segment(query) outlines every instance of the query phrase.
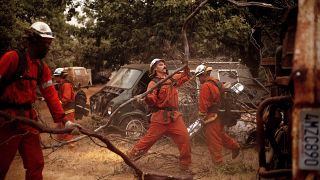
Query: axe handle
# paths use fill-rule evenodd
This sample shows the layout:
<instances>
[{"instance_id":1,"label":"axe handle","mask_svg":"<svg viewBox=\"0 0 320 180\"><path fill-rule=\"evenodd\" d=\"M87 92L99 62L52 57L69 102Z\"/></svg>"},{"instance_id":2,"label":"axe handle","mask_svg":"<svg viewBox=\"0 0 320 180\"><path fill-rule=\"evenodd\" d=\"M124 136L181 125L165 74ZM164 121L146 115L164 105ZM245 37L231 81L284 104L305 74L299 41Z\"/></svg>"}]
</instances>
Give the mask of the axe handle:
<instances>
[{"instance_id":1,"label":"axe handle","mask_svg":"<svg viewBox=\"0 0 320 180\"><path fill-rule=\"evenodd\" d=\"M177 69L171 74L167 76L167 77L163 79L158 82L157 83L156 85L145 92L139 95L142 97L144 97L150 93L155 89L157 88L163 83L169 79L174 75L176 74L187 67L187 64L184 64L184 65Z\"/></svg>"}]
</instances>

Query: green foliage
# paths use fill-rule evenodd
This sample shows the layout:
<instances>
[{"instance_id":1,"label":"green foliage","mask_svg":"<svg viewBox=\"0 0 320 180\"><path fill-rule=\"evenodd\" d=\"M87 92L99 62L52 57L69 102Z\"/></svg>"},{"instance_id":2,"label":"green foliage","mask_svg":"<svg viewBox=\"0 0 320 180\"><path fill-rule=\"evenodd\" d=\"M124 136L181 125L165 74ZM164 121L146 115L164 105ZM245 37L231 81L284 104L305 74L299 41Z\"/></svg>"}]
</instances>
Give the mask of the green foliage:
<instances>
[{"instance_id":1,"label":"green foliage","mask_svg":"<svg viewBox=\"0 0 320 180\"><path fill-rule=\"evenodd\" d=\"M15 14L14 9L15 5L13 1L9 0L5 0L0 3L0 40L1 38L0 45L0 56L6 51L11 48L14 43L15 45L14 37L16 36L15 21Z\"/></svg>"},{"instance_id":2,"label":"green foliage","mask_svg":"<svg viewBox=\"0 0 320 180\"><path fill-rule=\"evenodd\" d=\"M70 37L70 32L72 32L72 27L68 26L65 21L64 11L66 7L66 3L70 3L71 0L64 1L58 0L31 0L33 1L25 0L4 0L7 2L2 2L0 6L1 11L0 12L0 40L1 38L0 47L0 53L1 55L6 51L10 49L14 49L18 48L21 44L24 31L27 28L35 21L43 21L48 23L56 37L52 47L52 51L50 53L47 57L47 61L51 67L55 67L66 63L72 65L73 54L68 52L75 47L75 45Z\"/></svg>"},{"instance_id":3,"label":"green foliage","mask_svg":"<svg viewBox=\"0 0 320 180\"><path fill-rule=\"evenodd\" d=\"M136 0L132 1L105 1L101 0L91 1L87 0L85 4L85 8L86 16L96 20L96 22L88 26L90 37L95 37L96 41L95 45L99 48L101 53L99 57L93 56L91 60L86 54L86 59L100 64L98 67L110 67L115 63L124 64L132 61L149 63L153 57L163 57L169 59L179 59L183 58L184 45L181 36L181 30L186 17L194 10L197 5L193 1L171 0L153 1L149 0L145 1ZM225 56L238 57L243 53L241 50L245 49L248 43L248 35L250 32L250 26L241 12L234 7L228 6L224 6L217 8L206 5L195 18L191 20L187 30L191 53L191 57L206 57ZM110 45L106 47L100 47L102 40L106 40ZM94 55L97 51L94 48L89 48L87 52ZM101 57L103 53L107 57ZM92 52L88 51L95 50Z\"/></svg>"},{"instance_id":4,"label":"green foliage","mask_svg":"<svg viewBox=\"0 0 320 180\"><path fill-rule=\"evenodd\" d=\"M60 0L4 0L5 2L0 4L0 54L9 49L16 48L19 44L24 28L28 27L33 21L42 20L49 24L55 35L55 39L50 52L47 57L48 64L53 68L61 66L85 66L97 72L106 68L115 68L128 62L142 62L149 63L153 58L158 57L169 59L180 59L184 57L184 46L181 31L184 21L195 9L202 2L191 0L120 0L115 1L95 0L88 0L80 1L68 0L64 1ZM191 58L210 58L218 56L227 56L236 59L250 59L250 61L257 61L258 55L249 54L249 38L253 27L260 27L262 31L261 43L263 43L262 56L272 56L279 36L279 24L282 12L256 8L239 8L223 1L214 0L205 5L195 17L188 23L187 34L189 42ZM77 27L67 24L65 20L69 20L75 16L82 26ZM274 1L278 7L294 4L294 0L284 1ZM77 12L76 8L81 6L82 13ZM255 66L260 63L254 63Z\"/></svg>"},{"instance_id":5,"label":"green foliage","mask_svg":"<svg viewBox=\"0 0 320 180\"><path fill-rule=\"evenodd\" d=\"M194 32L194 41L198 42L195 48L201 50L197 52L196 56L209 57L222 56L239 57L241 54L240 49L244 49L248 44L247 40L251 29L245 18L239 11L235 11L234 7L226 6L216 9L212 8L211 6L207 6L195 19L196 24L194 24L195 29Z\"/></svg>"}]
</instances>

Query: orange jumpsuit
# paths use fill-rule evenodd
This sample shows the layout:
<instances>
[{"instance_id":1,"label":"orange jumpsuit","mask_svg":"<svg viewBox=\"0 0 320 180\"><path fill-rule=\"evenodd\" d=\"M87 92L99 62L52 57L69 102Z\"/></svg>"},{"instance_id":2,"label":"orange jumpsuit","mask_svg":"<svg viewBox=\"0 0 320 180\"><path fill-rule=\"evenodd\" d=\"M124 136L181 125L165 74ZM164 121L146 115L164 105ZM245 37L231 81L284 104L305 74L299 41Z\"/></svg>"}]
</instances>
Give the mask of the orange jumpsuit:
<instances>
[{"instance_id":1,"label":"orange jumpsuit","mask_svg":"<svg viewBox=\"0 0 320 180\"><path fill-rule=\"evenodd\" d=\"M223 162L222 148L225 147L229 149L234 150L239 148L239 144L235 140L228 136L224 130L224 127L219 116L215 120L205 125L204 129L207 143L213 162L218 164ZM211 117L215 117L216 112L210 112L214 107L220 100L220 93L218 87L213 84L213 82L208 81L209 80L214 81L214 78L211 77L205 82L201 85L200 91L199 104L199 114L205 116L204 122Z\"/></svg>"},{"instance_id":2,"label":"orange jumpsuit","mask_svg":"<svg viewBox=\"0 0 320 180\"><path fill-rule=\"evenodd\" d=\"M64 79L61 79L59 83L58 90L58 95L64 109L66 118L70 121L73 122L75 122L75 95L72 83ZM73 136L69 134L58 134L58 139L61 140L67 141L73 139ZM65 128L64 123L58 123L57 128Z\"/></svg>"},{"instance_id":3,"label":"orange jumpsuit","mask_svg":"<svg viewBox=\"0 0 320 180\"><path fill-rule=\"evenodd\" d=\"M15 80L10 84L4 87L3 80L6 78L13 76L18 67L19 56L16 51L9 51L2 56L0 62L0 88L4 89L3 93L0 97L0 110L5 112L13 116L23 116L32 119L37 120L36 113L32 106L36 99L36 86L38 85L41 92L46 101L53 119L55 123L66 121L64 111L59 101L58 95L53 85L51 77L51 72L47 64L43 63L43 71L41 77L38 77L38 69L40 61L39 59L31 59L27 52L26 55L27 67L22 79ZM9 167L18 150L23 160L24 167L26 170L26 180L38 180L42 179L42 172L44 165L44 161L42 151L40 145L40 139L39 132L33 128L29 126L17 123L6 123L6 119L0 117L0 179L4 179Z\"/></svg>"},{"instance_id":4,"label":"orange jumpsuit","mask_svg":"<svg viewBox=\"0 0 320 180\"><path fill-rule=\"evenodd\" d=\"M190 138L181 113L177 111L178 107L178 94L177 87L181 86L185 82L189 80L189 69L186 69L183 73L174 75L172 80L168 80L162 85L160 89L156 89L151 93L147 95L145 100L148 105L154 109L151 118L151 122L148 130L144 137L142 137L139 141L128 154L130 156L146 153L151 147L154 143L164 135L168 135L173 138L174 142L177 144L180 154L180 164L183 168L188 167L191 163L191 153ZM152 81L148 84L148 89L149 89L155 86L156 82Z\"/></svg>"}]
</instances>

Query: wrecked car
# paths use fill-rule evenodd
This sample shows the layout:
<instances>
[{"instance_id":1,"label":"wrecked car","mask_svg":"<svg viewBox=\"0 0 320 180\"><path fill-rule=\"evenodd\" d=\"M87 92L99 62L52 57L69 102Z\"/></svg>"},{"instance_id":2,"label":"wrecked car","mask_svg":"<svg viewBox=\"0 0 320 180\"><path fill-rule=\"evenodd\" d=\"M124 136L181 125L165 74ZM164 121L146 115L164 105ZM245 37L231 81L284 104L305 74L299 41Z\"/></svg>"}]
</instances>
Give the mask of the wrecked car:
<instances>
[{"instance_id":1,"label":"wrecked car","mask_svg":"<svg viewBox=\"0 0 320 180\"><path fill-rule=\"evenodd\" d=\"M148 83L151 80L148 75L149 65L147 64L130 64L121 67L117 72L100 91L90 97L90 106L91 112L96 119L107 119L115 109L128 100L136 95L140 94L146 91ZM125 136L130 137L137 137L141 136L146 129L148 124L148 119L146 115L147 110L146 107L141 105L134 101L119 110L113 117L110 121L110 126L118 129L123 132Z\"/></svg>"}]
</instances>

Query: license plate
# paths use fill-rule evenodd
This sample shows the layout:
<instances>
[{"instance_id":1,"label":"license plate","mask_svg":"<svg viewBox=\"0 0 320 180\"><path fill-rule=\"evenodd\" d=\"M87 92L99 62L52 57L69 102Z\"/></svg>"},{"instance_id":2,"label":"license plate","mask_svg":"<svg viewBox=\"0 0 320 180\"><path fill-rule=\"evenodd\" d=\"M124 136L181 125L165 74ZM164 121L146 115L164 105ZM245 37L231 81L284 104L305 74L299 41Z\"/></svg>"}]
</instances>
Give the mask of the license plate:
<instances>
[{"instance_id":1,"label":"license plate","mask_svg":"<svg viewBox=\"0 0 320 180\"><path fill-rule=\"evenodd\" d=\"M302 109L301 111L300 122L301 126L300 131L299 154L299 168L303 170L320 170L320 108L316 108L318 109Z\"/></svg>"}]
</instances>

